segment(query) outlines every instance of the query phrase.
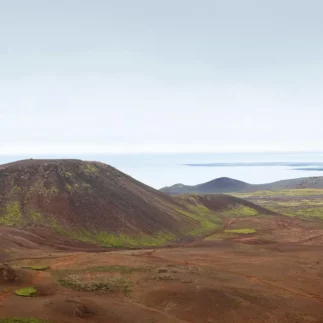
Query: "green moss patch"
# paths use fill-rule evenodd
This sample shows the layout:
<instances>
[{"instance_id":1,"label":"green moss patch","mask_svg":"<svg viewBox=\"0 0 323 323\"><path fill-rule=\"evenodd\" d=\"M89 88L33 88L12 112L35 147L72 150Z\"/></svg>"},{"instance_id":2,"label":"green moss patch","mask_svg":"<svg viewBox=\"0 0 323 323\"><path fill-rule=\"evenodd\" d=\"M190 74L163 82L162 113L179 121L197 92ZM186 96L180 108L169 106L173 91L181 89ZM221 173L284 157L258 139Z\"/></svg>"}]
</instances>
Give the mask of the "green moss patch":
<instances>
[{"instance_id":1,"label":"green moss patch","mask_svg":"<svg viewBox=\"0 0 323 323\"><path fill-rule=\"evenodd\" d=\"M238 229L224 230L225 233L229 233L244 234L251 234L256 232L256 230L254 229L249 228L245 228L243 229Z\"/></svg>"},{"instance_id":2,"label":"green moss patch","mask_svg":"<svg viewBox=\"0 0 323 323\"><path fill-rule=\"evenodd\" d=\"M4 225L13 226L17 225L18 226L22 225L23 220L20 208L20 206L19 202L9 202L11 203L7 203L2 216L0 216L0 224Z\"/></svg>"},{"instance_id":3,"label":"green moss patch","mask_svg":"<svg viewBox=\"0 0 323 323\"><path fill-rule=\"evenodd\" d=\"M27 297L31 297L36 295L37 291L34 287L27 287L20 289L14 292L18 296Z\"/></svg>"},{"instance_id":4,"label":"green moss patch","mask_svg":"<svg viewBox=\"0 0 323 323\"><path fill-rule=\"evenodd\" d=\"M81 169L82 169L84 173L88 175L95 174L98 172L98 168L93 164L89 163L83 163L85 164L81 165Z\"/></svg>"},{"instance_id":5,"label":"green moss patch","mask_svg":"<svg viewBox=\"0 0 323 323\"><path fill-rule=\"evenodd\" d=\"M50 267L48 266L25 266L21 268L26 269L28 269L38 271L44 271L50 269Z\"/></svg>"}]
</instances>

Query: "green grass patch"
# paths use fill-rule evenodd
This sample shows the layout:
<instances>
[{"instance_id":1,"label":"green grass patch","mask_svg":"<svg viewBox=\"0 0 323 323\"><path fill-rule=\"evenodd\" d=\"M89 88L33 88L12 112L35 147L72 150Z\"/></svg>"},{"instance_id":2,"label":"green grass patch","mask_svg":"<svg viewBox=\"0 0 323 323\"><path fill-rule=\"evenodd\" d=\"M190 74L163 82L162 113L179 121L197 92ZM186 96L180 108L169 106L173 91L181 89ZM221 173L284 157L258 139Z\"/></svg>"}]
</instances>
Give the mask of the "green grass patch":
<instances>
[{"instance_id":1,"label":"green grass patch","mask_svg":"<svg viewBox=\"0 0 323 323\"><path fill-rule=\"evenodd\" d=\"M0 323L50 323L47 321L41 320L34 318L0 318Z\"/></svg>"},{"instance_id":2,"label":"green grass patch","mask_svg":"<svg viewBox=\"0 0 323 323\"><path fill-rule=\"evenodd\" d=\"M34 287L27 287L20 289L14 292L18 296L27 297L31 297L36 295L37 291Z\"/></svg>"},{"instance_id":3,"label":"green grass patch","mask_svg":"<svg viewBox=\"0 0 323 323\"><path fill-rule=\"evenodd\" d=\"M242 205L238 205L240 206L228 208L220 211L219 210L218 214L223 217L245 217L258 216L260 215L259 212L254 209L253 208Z\"/></svg>"},{"instance_id":4,"label":"green grass patch","mask_svg":"<svg viewBox=\"0 0 323 323\"><path fill-rule=\"evenodd\" d=\"M242 229L234 229L224 230L225 233L229 233L244 234L251 234L256 232L256 230L254 229L248 228L244 228Z\"/></svg>"},{"instance_id":5,"label":"green grass patch","mask_svg":"<svg viewBox=\"0 0 323 323\"><path fill-rule=\"evenodd\" d=\"M38 271L45 271L51 268L48 266L26 266L22 267L24 269L28 269Z\"/></svg>"}]
</instances>

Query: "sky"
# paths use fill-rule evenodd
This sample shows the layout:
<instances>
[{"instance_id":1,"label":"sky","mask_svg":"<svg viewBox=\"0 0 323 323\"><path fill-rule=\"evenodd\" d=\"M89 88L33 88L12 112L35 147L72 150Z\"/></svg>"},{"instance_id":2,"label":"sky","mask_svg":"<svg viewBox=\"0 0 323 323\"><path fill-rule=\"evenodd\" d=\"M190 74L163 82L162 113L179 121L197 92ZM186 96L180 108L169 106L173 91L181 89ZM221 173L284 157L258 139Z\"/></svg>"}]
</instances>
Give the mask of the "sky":
<instances>
[{"instance_id":1,"label":"sky","mask_svg":"<svg viewBox=\"0 0 323 323\"><path fill-rule=\"evenodd\" d=\"M322 151L323 87L323 2L319 0L198 0L165 0L161 1L143 0L27 0L0 0L0 154L57 154L201 152L296 151Z\"/></svg>"}]
</instances>

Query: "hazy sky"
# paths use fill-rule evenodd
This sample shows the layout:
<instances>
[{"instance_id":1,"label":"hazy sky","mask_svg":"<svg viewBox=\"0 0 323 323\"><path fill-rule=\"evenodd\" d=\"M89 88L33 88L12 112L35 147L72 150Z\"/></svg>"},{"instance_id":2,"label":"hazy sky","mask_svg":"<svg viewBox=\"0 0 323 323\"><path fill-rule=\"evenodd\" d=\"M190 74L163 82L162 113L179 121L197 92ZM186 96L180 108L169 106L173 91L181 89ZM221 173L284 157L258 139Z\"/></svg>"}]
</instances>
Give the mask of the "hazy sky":
<instances>
[{"instance_id":1,"label":"hazy sky","mask_svg":"<svg viewBox=\"0 0 323 323\"><path fill-rule=\"evenodd\" d=\"M15 153L64 153L201 151L321 150L323 134L323 0L165 0L161 1L145 0L0 0L0 154Z\"/></svg>"}]
</instances>

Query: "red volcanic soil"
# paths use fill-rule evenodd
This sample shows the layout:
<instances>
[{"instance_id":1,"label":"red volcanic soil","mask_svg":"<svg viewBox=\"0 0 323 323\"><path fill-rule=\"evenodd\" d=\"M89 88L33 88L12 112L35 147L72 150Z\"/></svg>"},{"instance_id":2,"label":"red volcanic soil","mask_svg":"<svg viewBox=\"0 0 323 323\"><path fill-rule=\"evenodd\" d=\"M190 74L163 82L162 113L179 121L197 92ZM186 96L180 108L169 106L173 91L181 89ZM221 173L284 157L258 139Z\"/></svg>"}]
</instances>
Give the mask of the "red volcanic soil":
<instances>
[{"instance_id":1,"label":"red volcanic soil","mask_svg":"<svg viewBox=\"0 0 323 323\"><path fill-rule=\"evenodd\" d=\"M323 273L323 258L320 246L308 246L297 243L289 244L277 241L273 244L252 245L233 241L213 241L207 240L183 247L154 250L126 251L103 253L75 253L61 254L51 258L44 254L42 258L11 261L10 265L19 273L19 280L5 285L5 291L0 291L0 323L2 317L16 317L18 307L20 317L31 317L45 319L52 323L76 323L80 322L107 323L117 322L126 323L148 322L171 323L206 323L213 322L230 323L261 322L268 323L323 322L323 291L321 282ZM78 291L71 285L59 284L61 275L75 283L112 281L126 283L129 288L126 294L120 290L96 291ZM34 298L24 298L14 295L12 291L24 286L34 286L39 292ZM21 268L30 265L46 265L52 268L44 272L38 272Z\"/></svg>"},{"instance_id":2,"label":"red volcanic soil","mask_svg":"<svg viewBox=\"0 0 323 323\"><path fill-rule=\"evenodd\" d=\"M0 271L0 319L16 317L41 319L53 323L139 323L259 323L323 323L323 267L322 244L323 231L318 224L280 215L240 199L224 195L187 196L169 197L104 164L74 160L29 160L0 166L0 221L22 221L14 226L0 226L0 262L7 262L17 275L15 280L8 280ZM127 250L102 252L103 249L59 234L45 223L35 223L35 213L40 213L42 221L55 221L55 225L73 229L102 230L119 233L158 232L165 229L175 234L195 227L194 218L185 217L185 212L194 208L205 212L208 219L218 211L220 222L214 233L190 242L181 241L182 245L157 249ZM35 297L19 297L14 293L17 289L31 286L37 289ZM245 207L258 212L256 216L230 214L230 210L238 210ZM252 234L239 234L224 231L244 228L255 229ZM45 272L25 268L29 266L50 266ZM0 264L0 268L9 268Z\"/></svg>"}]
</instances>

